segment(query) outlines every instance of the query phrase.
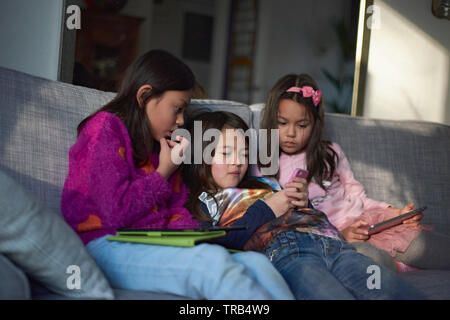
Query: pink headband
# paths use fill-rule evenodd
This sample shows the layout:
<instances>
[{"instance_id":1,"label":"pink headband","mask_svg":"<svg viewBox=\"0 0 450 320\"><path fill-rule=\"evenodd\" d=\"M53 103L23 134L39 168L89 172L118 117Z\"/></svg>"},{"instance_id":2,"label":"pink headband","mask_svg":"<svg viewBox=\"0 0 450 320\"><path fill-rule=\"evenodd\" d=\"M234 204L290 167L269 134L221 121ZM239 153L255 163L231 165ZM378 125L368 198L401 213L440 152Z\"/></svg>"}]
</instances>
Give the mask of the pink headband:
<instances>
[{"instance_id":1,"label":"pink headband","mask_svg":"<svg viewBox=\"0 0 450 320\"><path fill-rule=\"evenodd\" d=\"M316 106L317 107L320 102L322 95L321 91L319 90L314 90L311 86L307 86L299 87L294 86L286 90L286 92L293 92L298 93L302 92L304 98L305 97L312 97L313 102L314 106Z\"/></svg>"}]
</instances>

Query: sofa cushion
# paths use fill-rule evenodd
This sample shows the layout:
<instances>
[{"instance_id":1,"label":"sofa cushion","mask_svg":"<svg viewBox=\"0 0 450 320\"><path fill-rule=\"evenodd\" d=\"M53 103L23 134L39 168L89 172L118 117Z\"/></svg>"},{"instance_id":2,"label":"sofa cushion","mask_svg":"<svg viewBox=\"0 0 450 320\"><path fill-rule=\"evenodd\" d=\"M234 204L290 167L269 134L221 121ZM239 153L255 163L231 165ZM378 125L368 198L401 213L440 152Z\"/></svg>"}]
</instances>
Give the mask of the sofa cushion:
<instances>
[{"instance_id":1,"label":"sofa cushion","mask_svg":"<svg viewBox=\"0 0 450 320\"><path fill-rule=\"evenodd\" d=\"M263 114L263 112L265 104L263 103L259 103L257 104L253 104L249 106L249 107L252 112L252 127L256 129L259 129L260 127Z\"/></svg>"},{"instance_id":2,"label":"sofa cushion","mask_svg":"<svg viewBox=\"0 0 450 320\"><path fill-rule=\"evenodd\" d=\"M226 111L231 112L237 115L243 119L249 127L252 127L252 113L248 106L245 104L237 102L221 100L199 100L193 99L190 104L185 113L186 118L198 113L202 111Z\"/></svg>"},{"instance_id":3,"label":"sofa cushion","mask_svg":"<svg viewBox=\"0 0 450 320\"><path fill-rule=\"evenodd\" d=\"M333 114L326 114L324 137L340 144L349 160L356 178L365 187L367 195L371 198L389 203L397 207L402 207L410 202L415 202L416 206L427 206L422 222L434 227L436 231L450 235L450 198L448 194L450 187L450 165L450 126L435 123L420 121L402 121L369 119Z\"/></svg>"},{"instance_id":4,"label":"sofa cushion","mask_svg":"<svg viewBox=\"0 0 450 320\"><path fill-rule=\"evenodd\" d=\"M79 238L67 224L63 221L62 217L50 211L10 177L0 170L0 223L2 229L0 233L0 253L5 255L33 279L37 280L53 292L69 297L82 298L108 299L113 298L113 292L101 271L90 256Z\"/></svg>"},{"instance_id":5,"label":"sofa cushion","mask_svg":"<svg viewBox=\"0 0 450 320\"><path fill-rule=\"evenodd\" d=\"M192 298L180 296L172 294L161 293L157 293L149 291L128 290L120 289L113 289L114 293L115 300L192 300ZM56 294L39 285L38 283L31 281L30 285L31 289L32 299L35 300L75 300L75 298L71 298L64 296Z\"/></svg>"},{"instance_id":6,"label":"sofa cushion","mask_svg":"<svg viewBox=\"0 0 450 320\"><path fill-rule=\"evenodd\" d=\"M11 70L0 68L0 106L2 113L0 119L0 169L2 169L19 183L34 194L53 212L60 213L60 196L67 173L68 153L70 146L76 142L76 128L80 121L113 98L114 94L48 80Z\"/></svg>"},{"instance_id":7,"label":"sofa cushion","mask_svg":"<svg viewBox=\"0 0 450 320\"><path fill-rule=\"evenodd\" d=\"M0 300L26 300L30 299L30 288L28 280L25 274L7 258L4 255L0 254L0 278L2 282L0 289Z\"/></svg>"},{"instance_id":8,"label":"sofa cushion","mask_svg":"<svg viewBox=\"0 0 450 320\"><path fill-rule=\"evenodd\" d=\"M419 271L413 271L401 273L401 277L414 286L420 290L428 299L439 300L450 300L450 270L421 270Z\"/></svg>"},{"instance_id":9,"label":"sofa cushion","mask_svg":"<svg viewBox=\"0 0 450 320\"><path fill-rule=\"evenodd\" d=\"M44 79L4 68L0 68L0 105L2 112L0 119L0 167L18 182L38 197L53 212L60 213L60 196L67 173L68 155L69 150L76 140L76 127L84 118L114 98L115 94ZM247 105L237 102L217 100L197 100L193 99L185 114L189 114L199 109L212 111L219 110L227 110L240 116L248 125L252 125L252 114Z\"/></svg>"}]
</instances>

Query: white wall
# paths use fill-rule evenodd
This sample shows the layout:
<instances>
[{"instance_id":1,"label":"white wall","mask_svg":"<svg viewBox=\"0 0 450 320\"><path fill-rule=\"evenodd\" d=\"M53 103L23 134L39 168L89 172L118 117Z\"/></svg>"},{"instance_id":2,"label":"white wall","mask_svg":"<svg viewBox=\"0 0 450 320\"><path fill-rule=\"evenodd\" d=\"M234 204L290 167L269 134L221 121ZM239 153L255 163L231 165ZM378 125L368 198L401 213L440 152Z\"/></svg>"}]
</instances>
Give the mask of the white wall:
<instances>
[{"instance_id":1,"label":"white wall","mask_svg":"<svg viewBox=\"0 0 450 320\"><path fill-rule=\"evenodd\" d=\"M259 28L258 32L255 65L255 73L253 103L264 102L270 89L278 78L289 73L307 73L317 80L324 94L324 99L333 99L337 93L324 77L321 69L325 68L337 76L342 66L339 45L332 24L350 14L350 1L335 1L324 0L306 1L278 0L260 0L259 5Z\"/></svg>"},{"instance_id":2,"label":"white wall","mask_svg":"<svg viewBox=\"0 0 450 320\"><path fill-rule=\"evenodd\" d=\"M63 1L47 0L33 1L25 0L0 0L0 42L2 47L0 51L0 66L16 70L56 81L58 74L59 55Z\"/></svg>"},{"instance_id":3,"label":"white wall","mask_svg":"<svg viewBox=\"0 0 450 320\"><path fill-rule=\"evenodd\" d=\"M380 8L380 28L371 30L369 53L368 68L363 115L371 118L407 120L422 120L450 124L450 61L449 57L450 43L450 21L435 18L431 12L431 1L427 0L412 1L408 0L375 0L373 4Z\"/></svg>"}]
</instances>

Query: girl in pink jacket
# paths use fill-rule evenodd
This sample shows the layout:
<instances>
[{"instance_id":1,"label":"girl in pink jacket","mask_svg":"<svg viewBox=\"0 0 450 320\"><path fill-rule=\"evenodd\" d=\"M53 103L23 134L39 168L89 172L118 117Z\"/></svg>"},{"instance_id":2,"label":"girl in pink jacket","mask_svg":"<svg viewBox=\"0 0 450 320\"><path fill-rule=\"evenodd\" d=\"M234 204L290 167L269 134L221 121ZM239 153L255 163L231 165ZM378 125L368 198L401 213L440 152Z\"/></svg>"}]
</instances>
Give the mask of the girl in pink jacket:
<instances>
[{"instance_id":1,"label":"girl in pink jacket","mask_svg":"<svg viewBox=\"0 0 450 320\"><path fill-rule=\"evenodd\" d=\"M396 271L406 266L421 268L446 269L450 268L450 237L425 230L419 222L423 215L421 214L407 220L402 224L373 235L369 237L366 226L371 225L410 211L415 207L413 202L401 208L395 208L386 203L373 200L367 197L362 185L355 179L349 163L344 153L338 144L322 140L322 131L324 124L324 110L322 102L322 94L316 83L310 76L290 74L279 79L269 93L260 129L279 129L279 171L276 176L282 188L286 183L295 169L300 168L308 170L308 186L309 198L315 208L326 213L331 223L335 225L345 239L353 244L357 250ZM268 150L272 150L269 144Z\"/></svg>"}]
</instances>

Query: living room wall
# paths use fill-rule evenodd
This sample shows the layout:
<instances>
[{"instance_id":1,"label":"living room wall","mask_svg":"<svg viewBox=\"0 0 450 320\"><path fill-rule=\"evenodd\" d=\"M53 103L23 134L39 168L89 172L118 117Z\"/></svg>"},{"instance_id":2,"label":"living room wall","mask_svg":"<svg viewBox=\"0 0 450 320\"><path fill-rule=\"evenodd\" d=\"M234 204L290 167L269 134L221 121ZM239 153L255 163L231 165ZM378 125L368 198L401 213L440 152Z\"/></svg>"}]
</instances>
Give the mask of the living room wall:
<instances>
[{"instance_id":1,"label":"living room wall","mask_svg":"<svg viewBox=\"0 0 450 320\"><path fill-rule=\"evenodd\" d=\"M0 66L20 71L52 80L56 80L58 76L58 66L59 60L62 12L63 1L45 0L36 1L22 0L2 0L0 3L0 42L2 45L0 52Z\"/></svg>"},{"instance_id":2,"label":"living room wall","mask_svg":"<svg viewBox=\"0 0 450 320\"><path fill-rule=\"evenodd\" d=\"M450 39L449 34L450 24L448 20L435 18L431 12L431 0L410 1L406 0L375 0L373 4L379 7L380 19L378 27L371 29L368 63L368 69L363 110L363 116L372 118L406 120L422 120L450 124Z\"/></svg>"},{"instance_id":3,"label":"living room wall","mask_svg":"<svg viewBox=\"0 0 450 320\"><path fill-rule=\"evenodd\" d=\"M257 103L265 101L267 94L277 79L288 73L307 73L317 80L328 102L342 97L324 75L324 69L336 76L345 72L353 76L354 61L345 63L341 53L340 43L336 33L335 24L342 21L349 22L352 2L348 0L332 1L325 0L303 1L281 0L277 1L267 0L260 0L260 18L257 43L253 103ZM351 108L351 85L346 104Z\"/></svg>"}]
</instances>

